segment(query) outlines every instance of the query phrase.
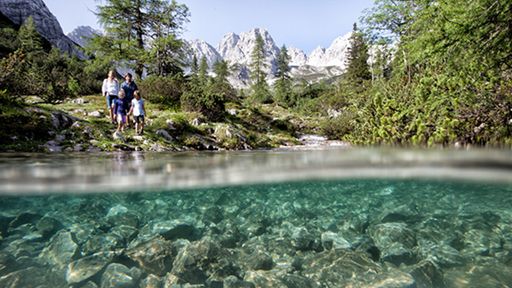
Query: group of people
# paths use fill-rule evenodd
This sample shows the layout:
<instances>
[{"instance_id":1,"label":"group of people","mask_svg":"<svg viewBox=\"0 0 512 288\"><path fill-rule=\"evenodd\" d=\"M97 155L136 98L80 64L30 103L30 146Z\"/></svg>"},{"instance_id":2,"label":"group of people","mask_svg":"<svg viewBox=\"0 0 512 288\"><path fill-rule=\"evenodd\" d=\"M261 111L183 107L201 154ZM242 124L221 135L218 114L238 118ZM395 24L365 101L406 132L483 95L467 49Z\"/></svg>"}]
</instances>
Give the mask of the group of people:
<instances>
[{"instance_id":1,"label":"group of people","mask_svg":"<svg viewBox=\"0 0 512 288\"><path fill-rule=\"evenodd\" d=\"M145 115L146 113L144 103L140 93L131 73L127 73L124 77L125 81L120 85L118 80L116 79L114 71L109 71L108 76L103 82L102 89L102 93L106 98L107 109L109 112L109 117L113 123L117 125L116 133L123 132L126 127L131 125L130 116L133 115L133 121L135 125L136 134L140 135L144 132Z\"/></svg>"}]
</instances>

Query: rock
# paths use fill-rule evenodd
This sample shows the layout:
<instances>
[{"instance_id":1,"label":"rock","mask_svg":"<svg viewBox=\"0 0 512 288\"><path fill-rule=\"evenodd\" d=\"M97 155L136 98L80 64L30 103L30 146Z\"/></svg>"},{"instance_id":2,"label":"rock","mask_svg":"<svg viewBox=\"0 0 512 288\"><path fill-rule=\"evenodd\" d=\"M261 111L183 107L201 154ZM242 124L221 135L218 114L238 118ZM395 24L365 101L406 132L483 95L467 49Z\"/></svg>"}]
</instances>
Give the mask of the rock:
<instances>
[{"instance_id":1,"label":"rock","mask_svg":"<svg viewBox=\"0 0 512 288\"><path fill-rule=\"evenodd\" d=\"M74 56L84 59L85 57L83 53L75 43L66 36L65 36L59 23L55 16L50 11L42 0L2 0L0 3L0 13L4 15L17 26L21 26L30 15L33 18L36 29L41 35L44 38L52 44L52 46L58 47L60 50Z\"/></svg>"},{"instance_id":2,"label":"rock","mask_svg":"<svg viewBox=\"0 0 512 288\"><path fill-rule=\"evenodd\" d=\"M200 120L202 119L196 118L195 118L190 122L192 126L196 126L197 127L201 125L204 122Z\"/></svg>"},{"instance_id":3,"label":"rock","mask_svg":"<svg viewBox=\"0 0 512 288\"><path fill-rule=\"evenodd\" d=\"M9 228L12 229L28 223L35 224L42 216L38 214L29 212L22 212L13 219L9 224Z\"/></svg>"},{"instance_id":4,"label":"rock","mask_svg":"<svg viewBox=\"0 0 512 288\"><path fill-rule=\"evenodd\" d=\"M436 244L424 241L420 241L418 252L422 259L429 260L443 268L448 268L460 266L464 265L466 261L459 251L452 247L446 244Z\"/></svg>"},{"instance_id":5,"label":"rock","mask_svg":"<svg viewBox=\"0 0 512 288\"><path fill-rule=\"evenodd\" d=\"M0 276L0 287L5 288L37 287L65 287L67 286L64 280L60 277L54 273L46 269L41 268L37 267L27 267L20 270L4 275Z\"/></svg>"},{"instance_id":6,"label":"rock","mask_svg":"<svg viewBox=\"0 0 512 288\"><path fill-rule=\"evenodd\" d=\"M74 104L82 105L89 102L89 101L83 98L74 98L76 99L72 99L70 102Z\"/></svg>"},{"instance_id":7,"label":"rock","mask_svg":"<svg viewBox=\"0 0 512 288\"><path fill-rule=\"evenodd\" d=\"M472 229L464 233L462 240L464 249L460 252L463 254L471 257L478 256L493 254L501 250L502 242L502 238L500 234L493 231L487 231L479 229Z\"/></svg>"},{"instance_id":8,"label":"rock","mask_svg":"<svg viewBox=\"0 0 512 288\"><path fill-rule=\"evenodd\" d=\"M309 231L305 228L303 227L299 227L294 229L291 237L292 243L297 250L305 251L310 250L311 250L314 242L314 238L312 234L308 232Z\"/></svg>"},{"instance_id":9,"label":"rock","mask_svg":"<svg viewBox=\"0 0 512 288\"><path fill-rule=\"evenodd\" d=\"M392 263L398 265L402 263L411 264L417 260L412 249L416 246L416 240L414 232L408 228L406 224L398 222L396 223L385 223L372 226L371 225L369 233L376 246L381 252L381 259Z\"/></svg>"},{"instance_id":10,"label":"rock","mask_svg":"<svg viewBox=\"0 0 512 288\"><path fill-rule=\"evenodd\" d=\"M272 257L267 253L264 251L258 249L249 255L248 255L247 259L247 263L250 269L257 270L270 270L273 268L274 264Z\"/></svg>"},{"instance_id":11,"label":"rock","mask_svg":"<svg viewBox=\"0 0 512 288\"><path fill-rule=\"evenodd\" d=\"M321 241L322 245L326 250L335 249L349 249L351 248L351 244L345 239L341 236L336 233L328 231L321 234Z\"/></svg>"},{"instance_id":12,"label":"rock","mask_svg":"<svg viewBox=\"0 0 512 288\"><path fill-rule=\"evenodd\" d=\"M433 262L426 260L428 261L423 261L411 267L408 271L414 278L416 283L417 287L446 287L446 284L444 282L444 277L442 272Z\"/></svg>"},{"instance_id":13,"label":"rock","mask_svg":"<svg viewBox=\"0 0 512 288\"><path fill-rule=\"evenodd\" d=\"M162 221L154 223L152 227L153 234L158 234L162 236L168 240L183 239L187 239L192 241L200 238L200 230L196 229L192 222L187 220L172 220L168 221Z\"/></svg>"},{"instance_id":14,"label":"rock","mask_svg":"<svg viewBox=\"0 0 512 288\"><path fill-rule=\"evenodd\" d=\"M167 131L167 130L162 129L158 129L156 132L157 135L163 138L164 138L165 141L172 142L174 140L172 136Z\"/></svg>"},{"instance_id":15,"label":"rock","mask_svg":"<svg viewBox=\"0 0 512 288\"><path fill-rule=\"evenodd\" d=\"M61 231L54 236L50 241L50 244L46 247L43 250L39 256L39 258L45 262L55 266L62 267L62 268L66 266L70 263L77 252L78 246L73 239L70 232L65 231Z\"/></svg>"},{"instance_id":16,"label":"rock","mask_svg":"<svg viewBox=\"0 0 512 288\"><path fill-rule=\"evenodd\" d=\"M316 282L308 278L297 275L292 274L288 274L280 278L281 282L282 282L289 288L315 288L320 287Z\"/></svg>"},{"instance_id":17,"label":"rock","mask_svg":"<svg viewBox=\"0 0 512 288\"><path fill-rule=\"evenodd\" d=\"M85 150L83 144L76 144L73 148L73 152L83 152Z\"/></svg>"},{"instance_id":18,"label":"rock","mask_svg":"<svg viewBox=\"0 0 512 288\"><path fill-rule=\"evenodd\" d=\"M125 225L137 228L139 226L140 220L138 216L131 212L124 206L120 205L117 205L108 210L106 217L107 222L113 226Z\"/></svg>"},{"instance_id":19,"label":"rock","mask_svg":"<svg viewBox=\"0 0 512 288\"><path fill-rule=\"evenodd\" d=\"M88 282L81 286L79 287L82 288L98 288L98 286L95 282L89 281Z\"/></svg>"},{"instance_id":20,"label":"rock","mask_svg":"<svg viewBox=\"0 0 512 288\"><path fill-rule=\"evenodd\" d=\"M256 287L261 287L284 288L288 288L288 286L279 279L279 277L270 271L263 271L259 270L261 271L247 271L247 272L244 278L245 281L250 283L254 283L255 288Z\"/></svg>"},{"instance_id":21,"label":"rock","mask_svg":"<svg viewBox=\"0 0 512 288\"><path fill-rule=\"evenodd\" d=\"M150 274L140 282L139 287L140 288L161 288L162 286L162 281L159 277L152 274Z\"/></svg>"},{"instance_id":22,"label":"rock","mask_svg":"<svg viewBox=\"0 0 512 288\"><path fill-rule=\"evenodd\" d=\"M126 140L124 136L123 136L121 132L115 131L112 136L114 140L118 140L124 142L126 142Z\"/></svg>"},{"instance_id":23,"label":"rock","mask_svg":"<svg viewBox=\"0 0 512 288\"><path fill-rule=\"evenodd\" d=\"M47 152L55 153L56 152L62 152L63 148L64 147L57 145L59 144L52 140L44 144L43 147Z\"/></svg>"},{"instance_id":24,"label":"rock","mask_svg":"<svg viewBox=\"0 0 512 288\"><path fill-rule=\"evenodd\" d=\"M129 288L134 287L138 280L133 277L129 268L124 265L117 263L112 263L107 266L101 278L101 288Z\"/></svg>"},{"instance_id":25,"label":"rock","mask_svg":"<svg viewBox=\"0 0 512 288\"><path fill-rule=\"evenodd\" d=\"M100 253L92 255L80 259L69 264L66 274L66 279L69 285L74 284L82 282L94 276L106 267L112 259L113 257L112 253Z\"/></svg>"},{"instance_id":26,"label":"rock","mask_svg":"<svg viewBox=\"0 0 512 288\"><path fill-rule=\"evenodd\" d=\"M331 250L311 255L304 260L303 269L301 275L318 283L320 287L394 287L413 288L415 284L414 278L409 274L394 268L385 268L374 262L364 253L355 252L344 250Z\"/></svg>"},{"instance_id":27,"label":"rock","mask_svg":"<svg viewBox=\"0 0 512 288\"><path fill-rule=\"evenodd\" d=\"M53 217L45 216L39 220L36 224L37 229L41 234L44 238L48 238L64 227L63 224Z\"/></svg>"},{"instance_id":28,"label":"rock","mask_svg":"<svg viewBox=\"0 0 512 288\"><path fill-rule=\"evenodd\" d=\"M52 112L51 115L51 121L53 128L60 131L61 130L66 129L72 126L74 122L80 121L80 119L78 118L59 111L60 112ZM35 0L38 1L40 0Z\"/></svg>"},{"instance_id":29,"label":"rock","mask_svg":"<svg viewBox=\"0 0 512 288\"><path fill-rule=\"evenodd\" d=\"M89 112L87 115L87 116L97 118L103 118L104 116L102 112L98 111L91 111L93 112Z\"/></svg>"},{"instance_id":30,"label":"rock","mask_svg":"<svg viewBox=\"0 0 512 288\"><path fill-rule=\"evenodd\" d=\"M161 237L157 237L145 243L143 243L135 247L129 249L126 254L129 258L138 264L141 269L150 274L154 274L159 276L163 276L171 270L174 257L172 249L171 242Z\"/></svg>"},{"instance_id":31,"label":"rock","mask_svg":"<svg viewBox=\"0 0 512 288\"><path fill-rule=\"evenodd\" d=\"M157 143L156 143L152 145L149 150L151 152L166 152L170 151L170 149L161 145Z\"/></svg>"},{"instance_id":32,"label":"rock","mask_svg":"<svg viewBox=\"0 0 512 288\"><path fill-rule=\"evenodd\" d=\"M223 287L226 288L255 288L257 287L253 283L246 281L241 280L234 276L229 276L225 278L223 282Z\"/></svg>"},{"instance_id":33,"label":"rock","mask_svg":"<svg viewBox=\"0 0 512 288\"><path fill-rule=\"evenodd\" d=\"M133 240L136 236L138 232L137 226L127 225L118 225L120 226L115 226L110 230L110 234L121 240L124 243L128 243Z\"/></svg>"},{"instance_id":34,"label":"rock","mask_svg":"<svg viewBox=\"0 0 512 288\"><path fill-rule=\"evenodd\" d=\"M171 271L171 274L177 277L182 283L199 284L203 284L207 279L207 272L211 267L209 266L217 262L221 255L221 248L214 242L206 238L197 242L191 243L183 249L181 250L173 263L173 267Z\"/></svg>"}]
</instances>

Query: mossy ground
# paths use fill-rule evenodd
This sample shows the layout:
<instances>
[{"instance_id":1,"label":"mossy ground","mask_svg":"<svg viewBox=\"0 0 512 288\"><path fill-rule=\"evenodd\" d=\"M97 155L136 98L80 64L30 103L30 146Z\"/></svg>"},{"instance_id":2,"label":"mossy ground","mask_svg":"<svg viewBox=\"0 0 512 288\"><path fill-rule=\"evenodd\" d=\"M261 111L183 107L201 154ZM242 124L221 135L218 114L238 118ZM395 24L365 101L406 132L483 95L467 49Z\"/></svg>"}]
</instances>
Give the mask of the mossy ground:
<instances>
[{"instance_id":1,"label":"mossy ground","mask_svg":"<svg viewBox=\"0 0 512 288\"><path fill-rule=\"evenodd\" d=\"M239 103L227 103L225 116L223 122L208 122L201 114L179 111L146 101L146 127L142 136L136 135L133 125L122 133L125 140L114 140L113 136L116 126L110 122L104 98L98 95L92 95L54 105L48 104L37 104L37 98L29 99L30 104L2 108L0 118L2 125L0 129L1 145L0 151L33 152L43 152L49 150L44 144L57 138L63 150L69 152L73 151L158 150L171 151L219 149L233 150L271 148L298 144L297 135L301 133L310 133L316 130L316 119L303 117L294 112L275 105L246 105ZM51 120L54 113L63 113L77 119L77 123L69 127L55 127ZM162 137L162 131L167 132L170 138Z\"/></svg>"}]
</instances>

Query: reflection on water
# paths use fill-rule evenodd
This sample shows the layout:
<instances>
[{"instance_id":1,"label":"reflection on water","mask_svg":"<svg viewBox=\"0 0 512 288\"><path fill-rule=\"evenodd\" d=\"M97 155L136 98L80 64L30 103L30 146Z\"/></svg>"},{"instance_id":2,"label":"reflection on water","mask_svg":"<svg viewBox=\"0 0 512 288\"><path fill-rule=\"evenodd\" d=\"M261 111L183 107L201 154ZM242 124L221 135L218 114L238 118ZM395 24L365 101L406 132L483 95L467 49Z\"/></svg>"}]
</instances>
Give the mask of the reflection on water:
<instances>
[{"instance_id":1,"label":"reflection on water","mask_svg":"<svg viewBox=\"0 0 512 288\"><path fill-rule=\"evenodd\" d=\"M275 151L196 153L123 153L101 154L60 154L56 155L40 154L0 154L0 192L7 193L81 192L171 189L190 187L205 187L255 183L320 179L365 178L411 178L462 179L507 182L512 181L512 150L420 150L344 149L342 150L308 151Z\"/></svg>"}]
</instances>

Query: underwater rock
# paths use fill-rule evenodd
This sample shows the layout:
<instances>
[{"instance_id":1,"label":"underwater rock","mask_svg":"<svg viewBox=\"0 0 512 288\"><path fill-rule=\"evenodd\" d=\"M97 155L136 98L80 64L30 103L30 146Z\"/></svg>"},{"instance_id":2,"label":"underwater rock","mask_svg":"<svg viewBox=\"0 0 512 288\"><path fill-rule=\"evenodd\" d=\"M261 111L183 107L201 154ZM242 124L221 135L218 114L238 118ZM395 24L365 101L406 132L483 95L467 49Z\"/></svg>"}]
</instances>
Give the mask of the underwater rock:
<instances>
[{"instance_id":1,"label":"underwater rock","mask_svg":"<svg viewBox=\"0 0 512 288\"><path fill-rule=\"evenodd\" d=\"M289 288L316 288L321 286L316 283L316 282L312 280L302 276L292 274L288 274L284 276L279 279Z\"/></svg>"},{"instance_id":2,"label":"underwater rock","mask_svg":"<svg viewBox=\"0 0 512 288\"><path fill-rule=\"evenodd\" d=\"M381 259L392 263L398 265L402 263L411 264L415 261L415 255L412 249L416 246L416 240L414 232L408 228L406 224L398 222L399 223L389 223L379 224L370 227L369 234L376 246L381 252Z\"/></svg>"},{"instance_id":3,"label":"underwater rock","mask_svg":"<svg viewBox=\"0 0 512 288\"><path fill-rule=\"evenodd\" d=\"M221 255L221 247L216 243L207 238L205 238L197 242L191 243L183 249L181 250L173 263L173 267L171 273L179 279L180 283L203 284L208 278L207 273L210 267L210 265L217 262Z\"/></svg>"},{"instance_id":4,"label":"underwater rock","mask_svg":"<svg viewBox=\"0 0 512 288\"><path fill-rule=\"evenodd\" d=\"M37 287L65 287L67 286L63 278L50 271L49 270L37 267L28 267L21 270L16 271L0 277L0 287L5 288Z\"/></svg>"},{"instance_id":5,"label":"underwater rock","mask_svg":"<svg viewBox=\"0 0 512 288\"><path fill-rule=\"evenodd\" d=\"M469 257L473 257L491 255L497 252L502 250L502 242L503 238L497 233L493 231L488 231L477 229L472 229L464 233L462 240L463 248L461 252L464 256Z\"/></svg>"},{"instance_id":6,"label":"underwater rock","mask_svg":"<svg viewBox=\"0 0 512 288\"><path fill-rule=\"evenodd\" d=\"M414 277L417 287L446 287L443 274L437 265L436 265L430 261L426 261L424 260L408 269L408 272Z\"/></svg>"},{"instance_id":7,"label":"underwater rock","mask_svg":"<svg viewBox=\"0 0 512 288\"><path fill-rule=\"evenodd\" d=\"M158 276L151 274L149 274L146 278L142 279L139 285L139 288L161 288L162 286L162 281Z\"/></svg>"},{"instance_id":8,"label":"underwater rock","mask_svg":"<svg viewBox=\"0 0 512 288\"><path fill-rule=\"evenodd\" d=\"M314 237L306 228L302 227L298 227L293 230L291 238L292 239L292 243L297 250L306 251L311 249L313 245L315 239Z\"/></svg>"},{"instance_id":9,"label":"underwater rock","mask_svg":"<svg viewBox=\"0 0 512 288\"><path fill-rule=\"evenodd\" d=\"M132 276L129 268L124 265L117 263L110 263L107 267L102 275L101 280L101 288L129 288L134 287L138 280Z\"/></svg>"},{"instance_id":10,"label":"underwater rock","mask_svg":"<svg viewBox=\"0 0 512 288\"><path fill-rule=\"evenodd\" d=\"M35 224L37 220L39 220L43 216L38 214L29 212L23 212L18 215L9 223L9 227L10 229L15 228L24 224L30 223Z\"/></svg>"},{"instance_id":11,"label":"underwater rock","mask_svg":"<svg viewBox=\"0 0 512 288\"><path fill-rule=\"evenodd\" d=\"M110 234L119 239L126 244L122 246L124 246L135 238L138 232L138 229L132 226L125 225L121 225L119 226L115 226L110 230Z\"/></svg>"},{"instance_id":12,"label":"underwater rock","mask_svg":"<svg viewBox=\"0 0 512 288\"><path fill-rule=\"evenodd\" d=\"M487 264L483 263L478 264L474 263L469 264L461 269L449 269L444 274L444 280L446 284L446 287L510 287L510 283L512 283L512 268L501 263L492 262Z\"/></svg>"},{"instance_id":13,"label":"underwater rock","mask_svg":"<svg viewBox=\"0 0 512 288\"><path fill-rule=\"evenodd\" d=\"M208 208L204 211L203 217L203 221L206 221L218 224L218 223L222 221L224 217L223 214L223 210L217 206L213 206Z\"/></svg>"},{"instance_id":14,"label":"underwater rock","mask_svg":"<svg viewBox=\"0 0 512 288\"><path fill-rule=\"evenodd\" d=\"M283 288L288 288L288 286L280 280L280 277L274 273L270 271L265 271L259 270L257 271L248 271L244 277L244 281L252 283L257 287L262 287Z\"/></svg>"},{"instance_id":15,"label":"underwater rock","mask_svg":"<svg viewBox=\"0 0 512 288\"><path fill-rule=\"evenodd\" d=\"M48 246L44 248L39 257L43 262L56 266L60 268L63 268L71 262L73 258L76 254L78 249L78 245L74 241L71 233L66 231L61 231L50 239Z\"/></svg>"},{"instance_id":16,"label":"underwater rock","mask_svg":"<svg viewBox=\"0 0 512 288\"><path fill-rule=\"evenodd\" d=\"M92 277L98 273L102 270L112 261L113 257L113 253L100 253L92 255L77 260L69 264L66 274L66 279L68 284L72 284L79 283L88 279Z\"/></svg>"},{"instance_id":17,"label":"underwater rock","mask_svg":"<svg viewBox=\"0 0 512 288\"><path fill-rule=\"evenodd\" d=\"M419 256L423 259L429 260L443 268L447 268L459 266L463 266L465 262L464 258L459 251L452 247L446 244L436 244L429 242L420 240L418 247L419 247L418 252Z\"/></svg>"},{"instance_id":18,"label":"underwater rock","mask_svg":"<svg viewBox=\"0 0 512 288\"><path fill-rule=\"evenodd\" d=\"M328 231L321 234L321 243L325 250L336 249L349 249L351 248L351 244L345 239L337 233L332 232Z\"/></svg>"},{"instance_id":19,"label":"underwater rock","mask_svg":"<svg viewBox=\"0 0 512 288\"><path fill-rule=\"evenodd\" d=\"M123 238L118 235L112 234L103 234L89 236L91 237L81 246L82 254L87 255L99 253L107 253L114 250L118 248L124 248L126 245Z\"/></svg>"},{"instance_id":20,"label":"underwater rock","mask_svg":"<svg viewBox=\"0 0 512 288\"><path fill-rule=\"evenodd\" d=\"M270 270L273 268L274 264L272 257L266 252L259 249L247 256L247 263L250 269L257 270Z\"/></svg>"},{"instance_id":21,"label":"underwater rock","mask_svg":"<svg viewBox=\"0 0 512 288\"><path fill-rule=\"evenodd\" d=\"M186 220L179 220L174 220L157 222L153 224L152 229L153 234L158 234L162 236L168 240L183 239L192 240L190 241L196 240L200 238L200 231L193 225L192 221Z\"/></svg>"},{"instance_id":22,"label":"underwater rock","mask_svg":"<svg viewBox=\"0 0 512 288\"><path fill-rule=\"evenodd\" d=\"M64 226L61 222L56 219L52 217L46 216L45 216L39 220L36 224L36 227L39 232L44 238L48 238L64 227Z\"/></svg>"},{"instance_id":23,"label":"underwater rock","mask_svg":"<svg viewBox=\"0 0 512 288\"><path fill-rule=\"evenodd\" d=\"M137 263L141 269L150 274L154 274L159 276L163 276L171 270L174 257L172 249L171 242L161 237L157 237L147 242L130 249L126 252L127 257Z\"/></svg>"},{"instance_id":24,"label":"underwater rock","mask_svg":"<svg viewBox=\"0 0 512 288\"><path fill-rule=\"evenodd\" d=\"M385 269L378 264L369 259L365 253L361 253L344 250L329 250L307 257L304 261L303 270L301 275L313 280L322 287L405 287L410 288L414 287L415 281L411 275L394 268Z\"/></svg>"},{"instance_id":25,"label":"underwater rock","mask_svg":"<svg viewBox=\"0 0 512 288\"><path fill-rule=\"evenodd\" d=\"M247 281L241 280L234 276L227 276L223 281L223 287L226 288L256 288L256 286L252 283Z\"/></svg>"},{"instance_id":26,"label":"underwater rock","mask_svg":"<svg viewBox=\"0 0 512 288\"><path fill-rule=\"evenodd\" d=\"M139 226L140 220L138 216L132 212L130 212L125 206L119 205L113 206L115 207L110 208L106 216L107 222L113 226L125 225L137 228Z\"/></svg>"},{"instance_id":27,"label":"underwater rock","mask_svg":"<svg viewBox=\"0 0 512 288\"><path fill-rule=\"evenodd\" d=\"M0 215L0 236L4 236L3 237L7 236L7 232L9 228L10 224L15 218L14 216Z\"/></svg>"}]
</instances>

